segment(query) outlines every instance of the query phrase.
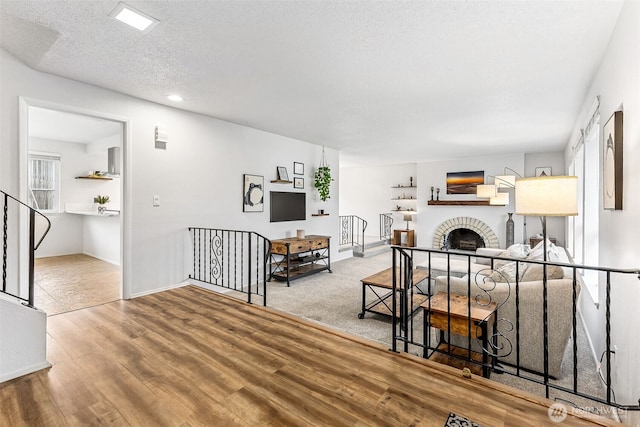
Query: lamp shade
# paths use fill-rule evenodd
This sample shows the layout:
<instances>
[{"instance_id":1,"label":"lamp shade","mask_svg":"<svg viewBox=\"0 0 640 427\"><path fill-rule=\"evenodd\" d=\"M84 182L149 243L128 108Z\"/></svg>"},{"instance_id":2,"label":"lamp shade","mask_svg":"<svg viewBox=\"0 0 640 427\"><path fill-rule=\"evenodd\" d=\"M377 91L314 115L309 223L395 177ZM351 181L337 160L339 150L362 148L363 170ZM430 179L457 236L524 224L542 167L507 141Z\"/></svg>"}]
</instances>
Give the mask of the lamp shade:
<instances>
[{"instance_id":1,"label":"lamp shade","mask_svg":"<svg viewBox=\"0 0 640 427\"><path fill-rule=\"evenodd\" d=\"M577 201L577 176L545 176L547 177L524 178L516 180L515 192L516 194L516 214L520 215L537 216L574 216L578 214Z\"/></svg>"},{"instance_id":2,"label":"lamp shade","mask_svg":"<svg viewBox=\"0 0 640 427\"><path fill-rule=\"evenodd\" d=\"M495 197L497 192L496 187L495 185L482 184L476 186L476 196L480 198L488 198Z\"/></svg>"},{"instance_id":3,"label":"lamp shade","mask_svg":"<svg viewBox=\"0 0 640 427\"><path fill-rule=\"evenodd\" d=\"M490 198L490 205L508 205L509 203L509 193L504 192L498 192L495 196Z\"/></svg>"},{"instance_id":4,"label":"lamp shade","mask_svg":"<svg viewBox=\"0 0 640 427\"><path fill-rule=\"evenodd\" d=\"M410 214L405 214L404 217L404 221L412 221L412 215Z\"/></svg>"}]
</instances>

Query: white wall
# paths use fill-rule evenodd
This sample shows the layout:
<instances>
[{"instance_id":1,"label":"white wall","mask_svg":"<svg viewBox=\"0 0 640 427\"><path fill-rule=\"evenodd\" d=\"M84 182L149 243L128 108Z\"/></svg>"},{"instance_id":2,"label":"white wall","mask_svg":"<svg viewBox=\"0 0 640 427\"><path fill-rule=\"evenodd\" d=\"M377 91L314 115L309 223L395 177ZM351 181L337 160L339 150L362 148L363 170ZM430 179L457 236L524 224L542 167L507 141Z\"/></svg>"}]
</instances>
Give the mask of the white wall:
<instances>
[{"instance_id":1,"label":"white wall","mask_svg":"<svg viewBox=\"0 0 640 427\"><path fill-rule=\"evenodd\" d=\"M350 167L340 168L340 215L356 215L365 219L368 223L366 236L379 236L379 213L389 213L398 203L390 199L402 193L402 189L391 189L392 186L402 185L408 186L412 176L414 185L418 184L416 174L416 164L403 164L399 165L362 167ZM403 216L399 214L394 214L394 228L406 228L406 223L402 221ZM404 206L417 208L419 202L403 201ZM407 193L412 192L415 196L416 189L406 189ZM415 228L416 224L412 223L409 228Z\"/></svg>"},{"instance_id":2,"label":"white wall","mask_svg":"<svg viewBox=\"0 0 640 427\"><path fill-rule=\"evenodd\" d=\"M335 150L326 149L328 163L332 166L336 181L332 184L331 199L321 203L312 184L313 173L320 160L322 147L289 138L140 100L107 90L29 69L5 51L1 49L2 73L0 77L0 106L2 113L0 120L0 186L11 194L19 194L18 97L21 96L117 117L128 121L125 149L124 182L126 193L123 200L124 227L126 235L124 246L125 263L124 268L125 295L136 296L179 283L187 277L189 266L186 259L185 235L189 226L215 227L256 231L272 239L295 235L295 229L304 228L307 234L320 234L333 236L332 243L337 242L339 188L339 156ZM286 166L291 176L294 161L304 163L308 221L269 224L269 197L263 213L242 213L242 174L247 173L265 176L266 195L271 190L293 190L292 185L270 184L270 179L276 179L276 166ZM166 150L156 149L153 138L157 124L165 125L170 135ZM331 214L327 217L310 217L321 207ZM152 206L153 195L160 195L160 207ZM337 255L337 243L332 248L332 256Z\"/></svg>"},{"instance_id":3,"label":"white wall","mask_svg":"<svg viewBox=\"0 0 640 427\"><path fill-rule=\"evenodd\" d=\"M640 261L635 243L640 241L640 228L637 223L640 218L640 199L637 195L637 184L640 180L640 128L640 57L638 49L640 45L640 1L626 1L606 53L585 99L568 145L568 149L578 140L587 112L596 96L600 96L600 107L601 125L605 123L615 111L622 110L624 114L623 132L624 164L623 211L602 210L602 196L600 202L599 262L601 266L620 268L640 268ZM640 300L640 282L635 275L622 276L614 275L612 284L611 315L612 343L619 348L613 358L613 385L618 403L637 404L640 397L640 366L637 361L640 350L640 312L637 305ZM585 292L581 297L581 310L598 358L605 349L605 330L604 315L605 287L601 285L599 291L600 306L596 307ZM599 184L602 190L602 178Z\"/></svg>"}]
</instances>

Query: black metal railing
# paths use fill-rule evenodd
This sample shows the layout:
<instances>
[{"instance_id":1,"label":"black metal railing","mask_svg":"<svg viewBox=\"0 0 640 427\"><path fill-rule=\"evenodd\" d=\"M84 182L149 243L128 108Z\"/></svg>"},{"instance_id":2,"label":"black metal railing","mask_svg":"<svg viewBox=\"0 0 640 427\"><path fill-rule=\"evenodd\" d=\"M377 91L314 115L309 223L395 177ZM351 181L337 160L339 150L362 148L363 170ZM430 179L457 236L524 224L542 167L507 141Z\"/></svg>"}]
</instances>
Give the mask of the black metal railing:
<instances>
[{"instance_id":1,"label":"black metal railing","mask_svg":"<svg viewBox=\"0 0 640 427\"><path fill-rule=\"evenodd\" d=\"M542 385L548 399L551 391L565 393L624 410L640 410L640 405L616 402L612 386L611 358L614 351L611 344L611 302L616 283L632 275L640 279L640 269L620 269L597 267L550 261L509 258L465 252L392 246L392 266L399 271L393 276L393 311L400 314L392 320L392 351L417 351L425 358L443 355L480 368L483 373L489 372L512 375ZM582 273L587 270L597 271L604 282L605 306L600 326L605 345L601 362L597 367L602 380L604 392L586 390L580 375L585 376L585 371L579 368L592 355L578 357L578 300L582 286ZM413 267L428 269L427 287L413 282ZM486 316L474 320L474 309L485 309ZM454 304L460 302L463 315L455 315ZM566 364L561 377L560 365L568 363L571 374L567 373ZM499 267L507 263L512 272ZM526 275L527 271L535 272L531 279ZM414 323L414 318L422 319Z\"/></svg>"},{"instance_id":2,"label":"black metal railing","mask_svg":"<svg viewBox=\"0 0 640 427\"><path fill-rule=\"evenodd\" d=\"M42 242L51 227L51 223L47 217L38 211L15 198L0 190L2 198L3 225L2 230L2 286L0 292L22 300L30 307L34 307L34 274L35 252ZM26 224L26 230L28 230L27 255L28 285L27 296L21 289L20 282L22 267L20 261L20 248L24 243L21 237L22 224ZM10 252L14 257L9 258Z\"/></svg>"},{"instance_id":3,"label":"black metal railing","mask_svg":"<svg viewBox=\"0 0 640 427\"><path fill-rule=\"evenodd\" d=\"M248 303L253 303L253 296L261 297L263 305L267 304L266 284L269 272L268 264L271 252L271 241L258 233L247 231L194 227L190 227L189 231L192 239L193 265L193 273L189 274L189 278L212 285L228 289L245 294Z\"/></svg>"},{"instance_id":4,"label":"black metal railing","mask_svg":"<svg viewBox=\"0 0 640 427\"><path fill-rule=\"evenodd\" d=\"M339 216L340 226L340 245L345 245L360 246L363 253L365 249L365 231L367 227L367 221L362 218L355 215L349 215L343 216Z\"/></svg>"},{"instance_id":5,"label":"black metal railing","mask_svg":"<svg viewBox=\"0 0 640 427\"><path fill-rule=\"evenodd\" d=\"M379 231L380 240L382 240L390 242L392 239L392 233L393 218L390 213L380 213L379 216L379 223L380 233Z\"/></svg>"}]
</instances>

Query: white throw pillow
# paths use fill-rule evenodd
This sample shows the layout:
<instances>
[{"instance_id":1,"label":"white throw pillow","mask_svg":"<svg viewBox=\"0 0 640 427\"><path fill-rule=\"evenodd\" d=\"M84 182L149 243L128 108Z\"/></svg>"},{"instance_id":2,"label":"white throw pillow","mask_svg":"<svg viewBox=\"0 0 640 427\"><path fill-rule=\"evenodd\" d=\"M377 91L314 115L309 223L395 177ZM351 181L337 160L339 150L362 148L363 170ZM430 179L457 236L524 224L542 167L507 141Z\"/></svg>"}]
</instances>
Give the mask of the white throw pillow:
<instances>
[{"instance_id":1,"label":"white throw pillow","mask_svg":"<svg viewBox=\"0 0 640 427\"><path fill-rule=\"evenodd\" d=\"M538 260L542 260L544 259L543 255L544 251L543 240L533 247L526 259ZM558 249L548 238L547 241L547 261L560 261Z\"/></svg>"},{"instance_id":2,"label":"white throw pillow","mask_svg":"<svg viewBox=\"0 0 640 427\"><path fill-rule=\"evenodd\" d=\"M529 245L521 244L513 244L504 251L499 255L500 257L511 258L525 259L529 255L530 251ZM499 268L509 263L509 261L501 260L496 260L494 264L494 268Z\"/></svg>"},{"instance_id":3,"label":"white throw pillow","mask_svg":"<svg viewBox=\"0 0 640 427\"><path fill-rule=\"evenodd\" d=\"M539 281L543 280L543 265L539 264L531 264L524 273L521 277L521 282L535 281ZM547 280L556 279L561 279L564 277L564 273L563 269L559 266L547 265Z\"/></svg>"}]
</instances>

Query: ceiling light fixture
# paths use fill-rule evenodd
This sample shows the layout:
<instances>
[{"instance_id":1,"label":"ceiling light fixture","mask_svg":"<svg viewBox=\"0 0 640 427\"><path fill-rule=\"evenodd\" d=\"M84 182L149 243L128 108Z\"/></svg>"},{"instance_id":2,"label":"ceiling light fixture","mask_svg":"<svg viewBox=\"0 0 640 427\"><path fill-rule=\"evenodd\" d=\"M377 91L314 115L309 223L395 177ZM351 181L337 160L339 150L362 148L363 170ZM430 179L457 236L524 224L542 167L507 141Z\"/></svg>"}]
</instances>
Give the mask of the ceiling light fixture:
<instances>
[{"instance_id":1,"label":"ceiling light fixture","mask_svg":"<svg viewBox=\"0 0 640 427\"><path fill-rule=\"evenodd\" d=\"M126 24L144 33L148 32L158 24L158 20L124 3L120 2L109 15L110 17Z\"/></svg>"},{"instance_id":2,"label":"ceiling light fixture","mask_svg":"<svg viewBox=\"0 0 640 427\"><path fill-rule=\"evenodd\" d=\"M185 99L182 96L174 94L170 95L168 95L167 98L168 99L175 102L181 102Z\"/></svg>"}]
</instances>

